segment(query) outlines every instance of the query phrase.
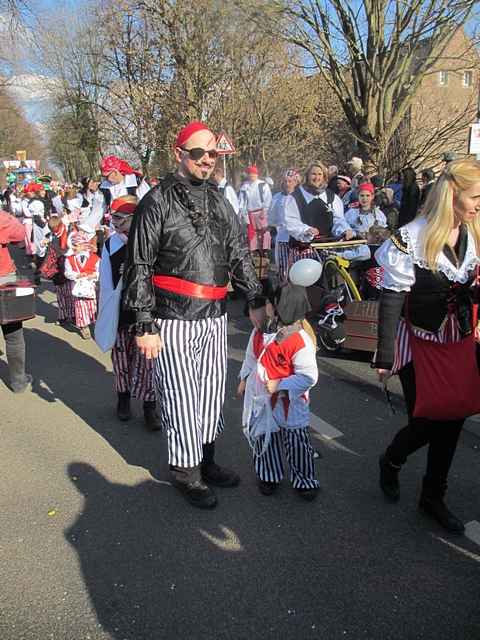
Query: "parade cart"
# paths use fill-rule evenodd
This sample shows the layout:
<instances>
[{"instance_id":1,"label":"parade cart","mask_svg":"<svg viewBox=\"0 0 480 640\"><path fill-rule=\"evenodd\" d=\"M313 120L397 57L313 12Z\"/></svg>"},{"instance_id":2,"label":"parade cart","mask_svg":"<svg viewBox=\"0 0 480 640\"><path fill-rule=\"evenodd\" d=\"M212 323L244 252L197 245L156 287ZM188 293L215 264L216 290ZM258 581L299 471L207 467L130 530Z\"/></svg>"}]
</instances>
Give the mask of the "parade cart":
<instances>
[{"instance_id":1,"label":"parade cart","mask_svg":"<svg viewBox=\"0 0 480 640\"><path fill-rule=\"evenodd\" d=\"M318 333L319 342L325 350L332 352L348 349L371 352L376 351L377 339L378 315L378 300L363 300L361 292L357 283L350 273L351 262L336 252L367 244L366 240L334 241L316 242L311 245L316 252L323 266L322 275L318 283L307 290L313 314L313 319L317 319ZM325 313L325 305L332 305L336 302L343 311L343 316L337 312L337 321L333 320L334 327L327 323L322 324L318 317Z\"/></svg>"}]
</instances>

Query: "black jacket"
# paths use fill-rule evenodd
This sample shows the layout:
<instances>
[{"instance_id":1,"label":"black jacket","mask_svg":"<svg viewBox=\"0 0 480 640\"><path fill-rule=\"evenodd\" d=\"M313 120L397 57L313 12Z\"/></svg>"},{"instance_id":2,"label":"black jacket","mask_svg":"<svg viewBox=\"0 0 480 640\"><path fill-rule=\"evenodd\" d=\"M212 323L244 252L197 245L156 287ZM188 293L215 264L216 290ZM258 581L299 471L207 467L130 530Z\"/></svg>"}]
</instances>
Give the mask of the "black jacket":
<instances>
[{"instance_id":1,"label":"black jacket","mask_svg":"<svg viewBox=\"0 0 480 640\"><path fill-rule=\"evenodd\" d=\"M134 311L137 323L150 323L154 318L192 320L220 317L226 310L226 300L197 299L169 292L153 286L152 275L169 275L204 285L227 286L230 277L253 307L264 303L261 298L262 288L257 279L245 240L236 216L231 206L211 182L192 183L175 174L170 174L142 198L136 210L129 236L125 272L124 309Z\"/></svg>"},{"instance_id":2,"label":"black jacket","mask_svg":"<svg viewBox=\"0 0 480 640\"><path fill-rule=\"evenodd\" d=\"M399 227L404 226L413 220L417 216L420 200L420 190L417 184L413 184L408 188L405 187L402 192L402 198L399 213Z\"/></svg>"}]
</instances>

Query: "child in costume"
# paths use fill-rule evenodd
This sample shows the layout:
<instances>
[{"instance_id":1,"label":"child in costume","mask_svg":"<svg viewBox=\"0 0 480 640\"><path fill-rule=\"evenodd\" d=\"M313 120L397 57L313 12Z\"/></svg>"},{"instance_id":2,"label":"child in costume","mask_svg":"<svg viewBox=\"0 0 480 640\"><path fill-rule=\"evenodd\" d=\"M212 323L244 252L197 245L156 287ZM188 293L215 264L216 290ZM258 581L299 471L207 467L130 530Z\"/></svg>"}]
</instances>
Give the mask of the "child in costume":
<instances>
[{"instance_id":1,"label":"child in costume","mask_svg":"<svg viewBox=\"0 0 480 640\"><path fill-rule=\"evenodd\" d=\"M79 329L81 337L86 340L91 338L90 325L96 321L97 305L96 284L99 278L99 267L100 259L96 253L95 233L85 230L80 230L70 235L69 240L72 248L65 260L65 277L70 281L72 294L74 301L74 324Z\"/></svg>"},{"instance_id":2,"label":"child in costume","mask_svg":"<svg viewBox=\"0 0 480 640\"><path fill-rule=\"evenodd\" d=\"M117 415L120 420L126 421L131 418L130 398L134 397L143 401L143 409L146 426L153 431L161 429L156 410L156 399L154 381L154 360L148 360L140 352L137 346L135 337L129 330L129 325L135 324L135 318L127 312L121 310L121 302L123 283L122 275L126 254L128 234L138 199L130 194L114 199L111 203L111 222L115 232L109 236L103 247L100 274L100 293L99 314L95 331L95 340L103 351L111 350L115 389L118 396Z\"/></svg>"},{"instance_id":3,"label":"child in costume","mask_svg":"<svg viewBox=\"0 0 480 640\"><path fill-rule=\"evenodd\" d=\"M360 238L367 239L370 244L375 244L382 243L389 234L386 216L374 202L375 198L375 186L371 183L364 183L359 185L358 190L358 207L351 207L345 214L345 218L355 233L355 238ZM372 256L369 247L365 245L357 248L358 254L355 259L367 260Z\"/></svg>"},{"instance_id":4,"label":"child in costume","mask_svg":"<svg viewBox=\"0 0 480 640\"><path fill-rule=\"evenodd\" d=\"M263 495L271 495L277 488L283 476L282 448L290 468L290 479L294 488L303 499L312 500L317 496L319 483L315 476L314 451L311 445L308 432L310 422L309 401L309 390L316 384L318 377L315 340L311 328L305 320L305 314L310 308L304 288L290 284L281 287L274 300L274 314L266 323L263 331L254 329L250 337L244 362L240 372L239 395L244 395L243 425L245 433L252 446L255 471L258 478L259 490Z\"/></svg>"},{"instance_id":5,"label":"child in costume","mask_svg":"<svg viewBox=\"0 0 480 640\"><path fill-rule=\"evenodd\" d=\"M55 286L56 295L57 299L58 313L57 323L62 326L74 321L75 315L74 305L76 301L72 295L72 287L71 280L67 280L65 276L65 255L68 250L67 240L68 236L67 226L58 215L51 215L48 221L48 226L50 230L50 247L49 251L53 252L55 259L55 263L54 267L55 271L51 277L52 282ZM49 261L48 254L45 262Z\"/></svg>"}]
</instances>

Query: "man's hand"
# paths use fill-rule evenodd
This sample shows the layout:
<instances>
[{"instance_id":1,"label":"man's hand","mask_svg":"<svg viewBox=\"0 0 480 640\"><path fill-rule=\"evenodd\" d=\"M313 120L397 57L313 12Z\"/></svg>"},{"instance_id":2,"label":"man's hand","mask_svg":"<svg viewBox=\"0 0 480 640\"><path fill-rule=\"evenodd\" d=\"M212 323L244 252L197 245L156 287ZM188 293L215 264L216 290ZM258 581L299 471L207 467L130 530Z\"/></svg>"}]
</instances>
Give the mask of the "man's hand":
<instances>
[{"instance_id":1,"label":"man's hand","mask_svg":"<svg viewBox=\"0 0 480 640\"><path fill-rule=\"evenodd\" d=\"M347 229L345 232L344 236L346 241L347 241L351 240L354 236L355 235L353 230L351 229Z\"/></svg>"},{"instance_id":2,"label":"man's hand","mask_svg":"<svg viewBox=\"0 0 480 640\"><path fill-rule=\"evenodd\" d=\"M251 322L255 329L261 329L265 321L266 317L266 306L255 309L249 309L249 317Z\"/></svg>"},{"instance_id":3,"label":"man's hand","mask_svg":"<svg viewBox=\"0 0 480 640\"><path fill-rule=\"evenodd\" d=\"M136 337L136 344L140 351L148 360L152 359L157 358L163 348L163 344L159 335L157 334L144 334L146 335Z\"/></svg>"},{"instance_id":4,"label":"man's hand","mask_svg":"<svg viewBox=\"0 0 480 640\"><path fill-rule=\"evenodd\" d=\"M270 394L274 394L276 391L280 382L280 380L269 380L266 382L266 386L267 390Z\"/></svg>"},{"instance_id":5,"label":"man's hand","mask_svg":"<svg viewBox=\"0 0 480 640\"><path fill-rule=\"evenodd\" d=\"M478 322L476 327L475 330L475 340L478 342L480 342L480 322Z\"/></svg>"},{"instance_id":6,"label":"man's hand","mask_svg":"<svg viewBox=\"0 0 480 640\"><path fill-rule=\"evenodd\" d=\"M377 372L378 378L381 383L385 384L387 381L392 375L391 371L386 369L377 369Z\"/></svg>"},{"instance_id":7,"label":"man's hand","mask_svg":"<svg viewBox=\"0 0 480 640\"><path fill-rule=\"evenodd\" d=\"M320 230L317 228L313 227L309 227L309 231L313 236L314 238L320 235Z\"/></svg>"},{"instance_id":8,"label":"man's hand","mask_svg":"<svg viewBox=\"0 0 480 640\"><path fill-rule=\"evenodd\" d=\"M246 386L246 379L239 381L239 383L237 389L237 395L240 399L244 395Z\"/></svg>"}]
</instances>

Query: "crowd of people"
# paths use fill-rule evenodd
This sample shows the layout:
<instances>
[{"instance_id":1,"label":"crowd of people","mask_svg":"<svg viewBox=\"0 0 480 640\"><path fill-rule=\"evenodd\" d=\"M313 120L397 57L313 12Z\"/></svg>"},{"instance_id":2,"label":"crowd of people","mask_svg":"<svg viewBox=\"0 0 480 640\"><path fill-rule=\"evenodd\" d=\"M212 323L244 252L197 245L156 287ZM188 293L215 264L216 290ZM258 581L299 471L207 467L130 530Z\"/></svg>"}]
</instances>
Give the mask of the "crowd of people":
<instances>
[{"instance_id":1,"label":"crowd of people","mask_svg":"<svg viewBox=\"0 0 480 640\"><path fill-rule=\"evenodd\" d=\"M227 327L226 306L230 283L244 298L253 329L240 373L238 392L244 399L243 426L252 454L260 492L269 496L277 490L284 474L283 453L288 463L292 485L302 499L315 500L319 487L309 435L309 393L318 381L316 335L307 319L310 307L306 289L288 277L293 264L305 258L319 258L311 243L327 239L368 242L338 251L354 262L381 269L378 348L373 363L383 384L393 373L399 373L410 419L380 458L380 486L388 500L399 500L399 470L413 451L428 444L428 462L419 506L450 532L463 533L463 524L444 503L448 474L465 417L480 411L477 401L479 376L476 360L476 320L474 309L480 249L480 163L449 158L438 177L429 168L422 172L420 189L414 169L407 168L389 184L355 156L342 172L317 160L309 164L303 176L294 167L286 170L276 193L270 180L261 180L256 165L249 166L239 192L226 180L217 149L215 135L203 122L191 122L177 134L174 149L176 169L153 186L124 160L112 155L101 160L101 178L84 178L79 185L60 188L45 177L6 191L0 221L0 275L2 284L15 278L15 268L6 249L9 242L23 242L37 286L44 277L53 281L58 301L58 324L73 324L85 340L92 336L103 351L111 351L119 420L131 419L130 398L141 399L147 428L166 430L172 483L193 507L212 508L218 503L212 486L235 487L240 476L217 463L214 443L224 428L223 409L227 362ZM21 322L3 324L13 392L23 392L32 381L25 371L25 351ZM271 259L276 267L267 278L258 264ZM442 393L432 393L432 380L442 380Z\"/></svg>"}]
</instances>

